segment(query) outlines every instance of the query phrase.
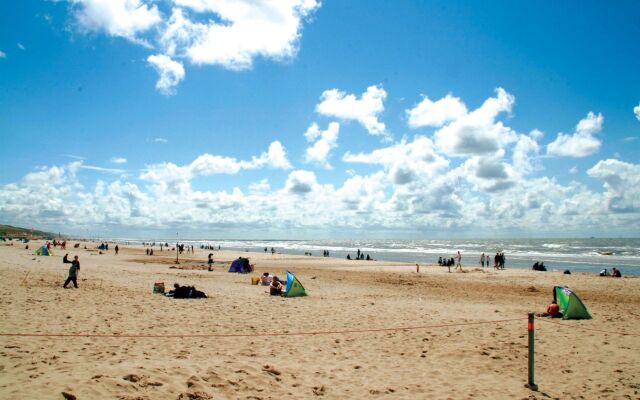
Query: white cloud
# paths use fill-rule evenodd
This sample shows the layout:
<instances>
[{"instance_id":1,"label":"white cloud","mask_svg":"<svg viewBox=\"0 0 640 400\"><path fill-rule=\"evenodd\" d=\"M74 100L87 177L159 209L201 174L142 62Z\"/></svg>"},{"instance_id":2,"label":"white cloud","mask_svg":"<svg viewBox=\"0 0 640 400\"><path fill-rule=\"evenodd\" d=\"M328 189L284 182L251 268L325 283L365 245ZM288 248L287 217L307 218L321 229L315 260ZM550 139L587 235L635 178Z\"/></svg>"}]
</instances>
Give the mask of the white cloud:
<instances>
[{"instance_id":1,"label":"white cloud","mask_svg":"<svg viewBox=\"0 0 640 400\"><path fill-rule=\"evenodd\" d=\"M240 0L176 0L176 5L191 9L194 12L206 15L215 14L218 22L210 18L206 24L183 23L179 24L185 29L175 29L182 34L191 33L186 41L180 40L189 44L184 51L191 62L197 64L217 64L229 69L239 70L251 68L255 57L260 56L276 59L285 59L296 55L298 42L301 33L302 21L320 5L314 0L271 0L259 2L252 2ZM177 35L168 35L174 39Z\"/></svg>"},{"instance_id":2,"label":"white cloud","mask_svg":"<svg viewBox=\"0 0 640 400\"><path fill-rule=\"evenodd\" d=\"M398 185L404 185L420 179L427 180L442 172L450 163L435 151L433 143L430 138L422 136L417 136L413 141L408 143L403 139L401 142L385 148L375 150L367 154L362 153L354 154L347 152L343 158L344 162L371 164L383 165L390 181Z\"/></svg>"},{"instance_id":3,"label":"white cloud","mask_svg":"<svg viewBox=\"0 0 640 400\"><path fill-rule=\"evenodd\" d=\"M118 164L123 164L127 163L128 160L126 158L122 157L112 157L110 160L111 163Z\"/></svg>"},{"instance_id":4,"label":"white cloud","mask_svg":"<svg viewBox=\"0 0 640 400\"><path fill-rule=\"evenodd\" d=\"M540 138L539 131L535 130L529 135L519 135L513 151L513 165L516 171L521 175L526 175L537 169L541 169L541 165L534 160L539 156L540 147L535 138Z\"/></svg>"},{"instance_id":5,"label":"white cloud","mask_svg":"<svg viewBox=\"0 0 640 400\"><path fill-rule=\"evenodd\" d=\"M588 175L603 181L606 192L606 199L609 210L616 213L628 213L640 211L640 164L632 164L613 159L600 160L597 164L587 171Z\"/></svg>"},{"instance_id":6,"label":"white cloud","mask_svg":"<svg viewBox=\"0 0 640 400\"><path fill-rule=\"evenodd\" d=\"M90 170L115 174L121 174L125 172L124 170L120 169L108 168L96 166L82 164L78 167L80 168Z\"/></svg>"},{"instance_id":7,"label":"white cloud","mask_svg":"<svg viewBox=\"0 0 640 400\"><path fill-rule=\"evenodd\" d=\"M305 195L310 192L312 192L317 185L317 180L315 175L313 172L304 170L295 170L290 173L287 179L285 186L285 191L295 194L300 195Z\"/></svg>"},{"instance_id":8,"label":"white cloud","mask_svg":"<svg viewBox=\"0 0 640 400\"><path fill-rule=\"evenodd\" d=\"M264 167L269 167L279 169L288 169L292 167L286 157L286 152L280 142L274 140L269 147L268 151L263 153L258 157L252 157L251 161L237 160L236 158L217 155L205 154L199 156L187 165L179 166L170 162L150 165L140 174L140 179L149 182L154 186L156 193L184 194L191 191L190 180L197 176L208 176L216 174L236 174L245 169L256 169Z\"/></svg>"},{"instance_id":9,"label":"white cloud","mask_svg":"<svg viewBox=\"0 0 640 400\"><path fill-rule=\"evenodd\" d=\"M640 104L636 106L635 106L633 110L635 115L638 120L640 120Z\"/></svg>"},{"instance_id":10,"label":"white cloud","mask_svg":"<svg viewBox=\"0 0 640 400\"><path fill-rule=\"evenodd\" d=\"M248 186L249 190L253 193L263 193L268 192L271 188L271 187L267 178L260 180L259 182L255 182L251 184Z\"/></svg>"},{"instance_id":11,"label":"white cloud","mask_svg":"<svg viewBox=\"0 0 640 400\"><path fill-rule=\"evenodd\" d=\"M185 74L182 60L187 60L192 64L219 65L227 69L236 70L250 69L257 57L281 61L292 59L297 53L304 20L321 6L317 0L263 0L259 1L237 0L172 0L171 14L167 16L160 11L156 0L70 0L78 29L83 32L103 32L110 36L121 37L144 47L158 49L162 54L149 56L148 60L161 76L156 86L162 94L173 94L177 85L184 79Z\"/></svg>"},{"instance_id":12,"label":"white cloud","mask_svg":"<svg viewBox=\"0 0 640 400\"><path fill-rule=\"evenodd\" d=\"M547 151L548 155L571 157L579 158L588 156L598 151L602 143L598 138L594 137L595 134L601 131L604 118L600 112L597 116L593 112L589 112L586 118L580 120L576 127L576 132L572 134L568 134L558 133L557 138L552 142L547 145Z\"/></svg>"},{"instance_id":13,"label":"white cloud","mask_svg":"<svg viewBox=\"0 0 640 400\"><path fill-rule=\"evenodd\" d=\"M316 107L316 111L321 114L326 116L338 118L345 120L353 120L357 121L365 127L370 134L375 135L386 135L385 129L385 124L378 120L379 115L384 111L384 102L387 96L386 91L381 87L375 86L371 86L358 98L353 94L347 94L337 89L332 89L324 91L321 96L320 102Z\"/></svg>"},{"instance_id":14,"label":"white cloud","mask_svg":"<svg viewBox=\"0 0 640 400\"><path fill-rule=\"evenodd\" d=\"M409 118L408 124L411 128L415 128L429 126L439 127L447 122L455 120L461 117L467 113L467 109L465 105L460 99L448 93L445 97L434 102L425 96L423 100L413 108L405 111Z\"/></svg>"},{"instance_id":15,"label":"white cloud","mask_svg":"<svg viewBox=\"0 0 640 400\"><path fill-rule=\"evenodd\" d=\"M0 59L4 59L7 58L6 52L5 54L3 51L0 51Z\"/></svg>"},{"instance_id":16,"label":"white cloud","mask_svg":"<svg viewBox=\"0 0 640 400\"><path fill-rule=\"evenodd\" d=\"M175 87L184 79L185 71L182 64L173 60L169 57L165 55L152 55L147 58L147 60L154 68L158 73L160 77L156 84L158 91L164 95L171 95L175 94Z\"/></svg>"},{"instance_id":17,"label":"white cloud","mask_svg":"<svg viewBox=\"0 0 640 400\"><path fill-rule=\"evenodd\" d=\"M514 97L501 88L497 88L495 97L488 98L479 108L461 116L438 130L434 135L436 144L441 151L450 156L467 156L493 154L508 144L517 140L517 136L511 128L504 126L502 122L495 120L502 112L510 112L515 101Z\"/></svg>"},{"instance_id":18,"label":"white cloud","mask_svg":"<svg viewBox=\"0 0 640 400\"><path fill-rule=\"evenodd\" d=\"M305 154L305 162L313 162L327 169L331 169L332 168L327 159L331 150L337 147L337 143L340 127L339 123L335 122L331 122L326 130L321 131L318 125L314 123L308 128L304 135L309 142L314 142L313 145L307 148Z\"/></svg>"},{"instance_id":19,"label":"white cloud","mask_svg":"<svg viewBox=\"0 0 640 400\"><path fill-rule=\"evenodd\" d=\"M157 137L153 139L154 144L155 143L160 143L164 144L169 142L168 141L166 138Z\"/></svg>"},{"instance_id":20,"label":"white cloud","mask_svg":"<svg viewBox=\"0 0 640 400\"><path fill-rule=\"evenodd\" d=\"M22 43L18 42L17 45L17 47L21 50L25 51L26 49L24 45Z\"/></svg>"},{"instance_id":21,"label":"white cloud","mask_svg":"<svg viewBox=\"0 0 640 400\"><path fill-rule=\"evenodd\" d=\"M574 166L570 168L569 171L570 174L576 174L578 172L578 168L575 166Z\"/></svg>"},{"instance_id":22,"label":"white cloud","mask_svg":"<svg viewBox=\"0 0 640 400\"><path fill-rule=\"evenodd\" d=\"M111 36L123 37L136 43L149 46L146 41L138 37L138 34L145 32L162 21L162 16L156 5L146 1L138 0L70 0L75 7L75 17L81 29L87 31L104 32Z\"/></svg>"}]
</instances>

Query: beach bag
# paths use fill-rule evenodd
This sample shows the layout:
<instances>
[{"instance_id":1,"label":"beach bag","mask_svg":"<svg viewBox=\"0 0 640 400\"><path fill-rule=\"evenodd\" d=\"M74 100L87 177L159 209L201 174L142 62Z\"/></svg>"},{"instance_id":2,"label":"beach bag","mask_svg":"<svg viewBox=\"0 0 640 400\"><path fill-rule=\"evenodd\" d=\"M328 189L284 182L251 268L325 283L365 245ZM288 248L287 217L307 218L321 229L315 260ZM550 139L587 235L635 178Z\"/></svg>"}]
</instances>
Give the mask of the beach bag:
<instances>
[{"instance_id":1,"label":"beach bag","mask_svg":"<svg viewBox=\"0 0 640 400\"><path fill-rule=\"evenodd\" d=\"M165 293L165 289L164 282L155 282L153 288L153 293L158 293L163 294Z\"/></svg>"},{"instance_id":2,"label":"beach bag","mask_svg":"<svg viewBox=\"0 0 640 400\"><path fill-rule=\"evenodd\" d=\"M258 285L260 281L260 278L258 277L251 277L251 284L254 285Z\"/></svg>"}]
</instances>

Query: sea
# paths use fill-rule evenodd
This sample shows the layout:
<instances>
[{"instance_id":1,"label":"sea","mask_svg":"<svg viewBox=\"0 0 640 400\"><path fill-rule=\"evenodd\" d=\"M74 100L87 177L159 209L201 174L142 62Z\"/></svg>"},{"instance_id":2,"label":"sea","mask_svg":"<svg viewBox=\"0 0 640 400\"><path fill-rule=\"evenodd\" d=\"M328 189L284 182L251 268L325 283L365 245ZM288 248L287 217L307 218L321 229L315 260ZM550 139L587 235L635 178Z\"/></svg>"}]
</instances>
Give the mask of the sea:
<instances>
[{"instance_id":1,"label":"sea","mask_svg":"<svg viewBox=\"0 0 640 400\"><path fill-rule=\"evenodd\" d=\"M255 252L274 249L278 252L286 254L322 256L324 249L328 251L330 257L345 258L348 254L354 259L358 250L376 260L429 264L437 263L438 257L451 258L460 250L462 256L462 267L478 267L482 252L493 257L496 252L504 252L507 268L529 269L537 261L541 261L550 270L596 273L606 268L610 271L613 266L619 268L623 275L640 276L640 238L580 238L578 239L523 239L405 240L224 240L210 239L180 240L184 244L196 246L209 245L226 249Z\"/></svg>"}]
</instances>

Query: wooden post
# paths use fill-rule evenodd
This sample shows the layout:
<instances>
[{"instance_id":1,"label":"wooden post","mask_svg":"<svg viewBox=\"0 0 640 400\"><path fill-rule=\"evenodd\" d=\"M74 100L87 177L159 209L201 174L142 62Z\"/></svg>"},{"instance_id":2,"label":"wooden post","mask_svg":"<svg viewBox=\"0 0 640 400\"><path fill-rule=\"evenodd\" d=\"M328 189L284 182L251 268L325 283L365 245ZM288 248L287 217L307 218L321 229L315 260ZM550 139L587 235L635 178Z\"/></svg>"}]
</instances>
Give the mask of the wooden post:
<instances>
[{"instance_id":1,"label":"wooden post","mask_svg":"<svg viewBox=\"0 0 640 400\"><path fill-rule=\"evenodd\" d=\"M535 384L534 373L534 357L535 353L534 348L535 341L534 340L534 313L529 313L528 316L528 382L525 386L532 390L537 391L539 387Z\"/></svg>"}]
</instances>

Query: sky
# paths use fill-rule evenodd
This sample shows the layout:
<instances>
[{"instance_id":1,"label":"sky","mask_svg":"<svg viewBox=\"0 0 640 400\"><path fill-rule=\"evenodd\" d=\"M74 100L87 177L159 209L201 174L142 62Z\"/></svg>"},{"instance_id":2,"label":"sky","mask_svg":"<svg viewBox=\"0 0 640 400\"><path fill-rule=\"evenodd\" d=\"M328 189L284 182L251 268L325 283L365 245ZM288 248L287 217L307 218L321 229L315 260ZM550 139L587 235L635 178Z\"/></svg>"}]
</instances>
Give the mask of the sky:
<instances>
[{"instance_id":1,"label":"sky","mask_svg":"<svg viewBox=\"0 0 640 400\"><path fill-rule=\"evenodd\" d=\"M148 238L343 239L387 238L638 237L640 222L640 9L635 1L546 3L495 1L165 0L91 0L43 1L0 2L0 222L78 235Z\"/></svg>"}]
</instances>

